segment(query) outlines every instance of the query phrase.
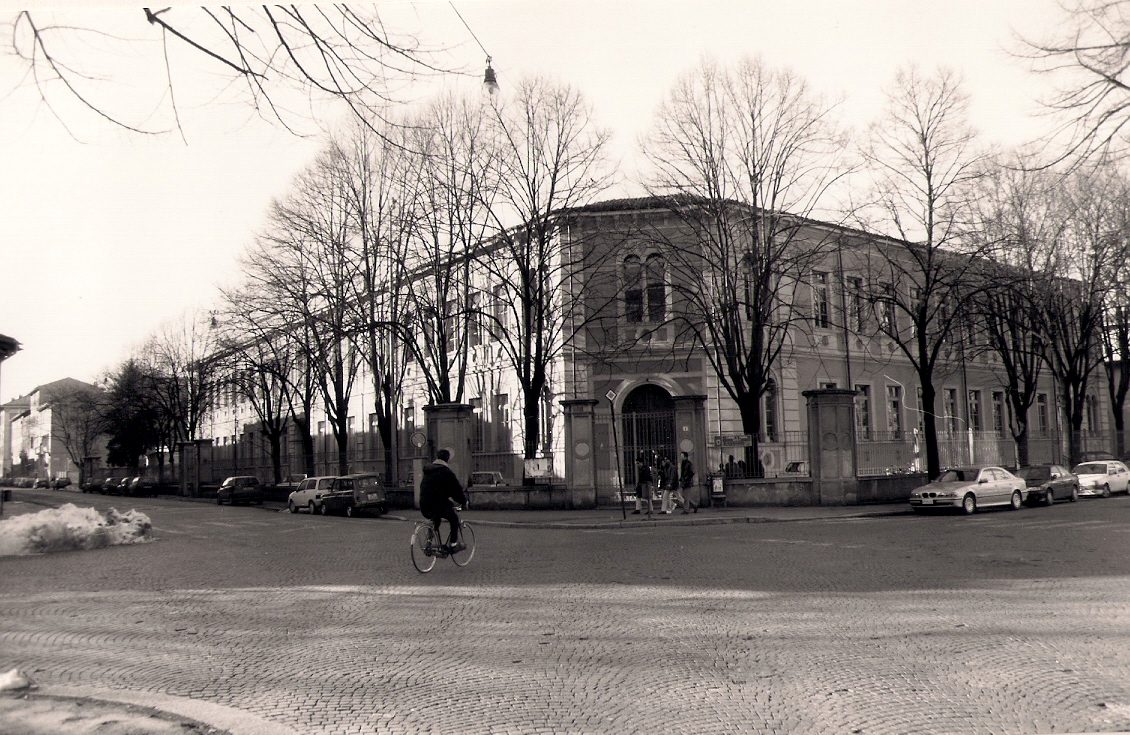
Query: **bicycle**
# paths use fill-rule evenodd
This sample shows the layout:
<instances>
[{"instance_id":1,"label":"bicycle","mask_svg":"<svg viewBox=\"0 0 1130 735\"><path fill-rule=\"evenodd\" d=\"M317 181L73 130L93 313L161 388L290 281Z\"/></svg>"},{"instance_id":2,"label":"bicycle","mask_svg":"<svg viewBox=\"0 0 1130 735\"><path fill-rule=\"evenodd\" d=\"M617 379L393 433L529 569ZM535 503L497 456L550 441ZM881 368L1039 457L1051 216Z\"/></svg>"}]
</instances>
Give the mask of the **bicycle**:
<instances>
[{"instance_id":1,"label":"bicycle","mask_svg":"<svg viewBox=\"0 0 1130 735\"><path fill-rule=\"evenodd\" d=\"M434 527L432 521L425 519L417 522L410 539L411 559L416 569L421 573L426 573L433 569L438 558L450 557L456 565L462 567L468 565L475 553L475 537L473 529L466 521L460 519L460 540L465 546L452 554Z\"/></svg>"}]
</instances>

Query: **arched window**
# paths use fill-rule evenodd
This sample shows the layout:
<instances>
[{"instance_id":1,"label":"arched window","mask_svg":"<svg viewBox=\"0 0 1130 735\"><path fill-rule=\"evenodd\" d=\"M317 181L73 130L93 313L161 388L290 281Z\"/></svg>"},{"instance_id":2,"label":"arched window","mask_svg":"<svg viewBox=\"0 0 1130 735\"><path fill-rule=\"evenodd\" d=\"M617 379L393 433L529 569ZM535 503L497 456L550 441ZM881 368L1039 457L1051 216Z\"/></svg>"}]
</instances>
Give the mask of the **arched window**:
<instances>
[{"instance_id":1,"label":"arched window","mask_svg":"<svg viewBox=\"0 0 1130 735\"><path fill-rule=\"evenodd\" d=\"M631 255L625 258L623 268L625 316L626 321L630 323L638 323L643 321L644 297L641 262L639 256Z\"/></svg>"}]
</instances>

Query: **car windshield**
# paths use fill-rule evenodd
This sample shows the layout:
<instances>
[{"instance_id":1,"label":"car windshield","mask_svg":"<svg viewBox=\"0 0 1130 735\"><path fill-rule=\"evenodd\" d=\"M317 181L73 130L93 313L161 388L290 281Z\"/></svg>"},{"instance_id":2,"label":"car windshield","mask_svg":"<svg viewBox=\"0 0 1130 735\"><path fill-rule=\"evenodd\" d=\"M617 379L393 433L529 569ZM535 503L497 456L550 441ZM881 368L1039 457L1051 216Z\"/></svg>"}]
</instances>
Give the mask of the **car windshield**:
<instances>
[{"instance_id":1,"label":"car windshield","mask_svg":"<svg viewBox=\"0 0 1130 735\"><path fill-rule=\"evenodd\" d=\"M949 470L942 474L938 479L939 482L947 482L970 481L976 478L979 470L966 470L957 469L953 470Z\"/></svg>"},{"instance_id":2,"label":"car windshield","mask_svg":"<svg viewBox=\"0 0 1130 735\"><path fill-rule=\"evenodd\" d=\"M1044 467L1032 467L1030 468L1023 468L1017 471L1017 476L1027 480L1027 479L1038 480L1045 480L1050 478L1050 468Z\"/></svg>"},{"instance_id":3,"label":"car windshield","mask_svg":"<svg viewBox=\"0 0 1130 735\"><path fill-rule=\"evenodd\" d=\"M1075 471L1074 469L1075 474L1105 474L1107 471L1107 467L1105 463L1085 463L1076 466Z\"/></svg>"},{"instance_id":4,"label":"car windshield","mask_svg":"<svg viewBox=\"0 0 1130 735\"><path fill-rule=\"evenodd\" d=\"M355 479L355 486L356 488L365 490L376 489L380 487L379 481L374 477L363 477Z\"/></svg>"}]
</instances>

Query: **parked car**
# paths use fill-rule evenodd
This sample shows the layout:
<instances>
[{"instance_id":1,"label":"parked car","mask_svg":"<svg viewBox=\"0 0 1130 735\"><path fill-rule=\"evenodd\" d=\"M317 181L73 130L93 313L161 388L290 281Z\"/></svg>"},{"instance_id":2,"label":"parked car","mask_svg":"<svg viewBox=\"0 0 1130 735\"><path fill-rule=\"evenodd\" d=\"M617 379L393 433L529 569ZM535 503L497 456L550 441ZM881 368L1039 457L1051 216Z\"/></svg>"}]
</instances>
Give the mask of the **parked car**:
<instances>
[{"instance_id":1,"label":"parked car","mask_svg":"<svg viewBox=\"0 0 1130 735\"><path fill-rule=\"evenodd\" d=\"M53 480L52 483L52 487L55 489L60 489L65 488L71 485L71 480L67 477L61 477Z\"/></svg>"},{"instance_id":2,"label":"parked car","mask_svg":"<svg viewBox=\"0 0 1130 735\"><path fill-rule=\"evenodd\" d=\"M1011 506L1014 510L1020 508L1028 494L1025 481L1001 467L988 466L984 467L962 467L945 470L935 481L912 491L909 500L912 510L916 512L931 508L960 508L966 514L973 514L978 508L999 505Z\"/></svg>"},{"instance_id":3,"label":"parked car","mask_svg":"<svg viewBox=\"0 0 1130 735\"><path fill-rule=\"evenodd\" d=\"M1079 482L1077 477L1062 466L1056 465L1032 465L1018 470L1015 474L1026 482L1028 489L1027 503L1031 505L1039 503L1046 505L1052 505L1057 500L1069 500L1074 503L1078 498Z\"/></svg>"},{"instance_id":4,"label":"parked car","mask_svg":"<svg viewBox=\"0 0 1130 735\"><path fill-rule=\"evenodd\" d=\"M296 514L300 509L305 508L312 514L320 511L325 514L325 507L322 499L324 494L329 492L334 476L321 476L317 477L309 477L301 481L297 489L291 493L287 500L289 511Z\"/></svg>"},{"instance_id":5,"label":"parked car","mask_svg":"<svg viewBox=\"0 0 1130 735\"><path fill-rule=\"evenodd\" d=\"M116 494L116 490L120 485L124 478L123 477L106 477L99 488L100 494L111 495Z\"/></svg>"},{"instance_id":6,"label":"parked car","mask_svg":"<svg viewBox=\"0 0 1130 735\"><path fill-rule=\"evenodd\" d=\"M132 497L156 497L158 489L158 485L156 481L150 478L142 477L133 477L122 494Z\"/></svg>"},{"instance_id":7,"label":"parked car","mask_svg":"<svg viewBox=\"0 0 1130 735\"><path fill-rule=\"evenodd\" d=\"M475 486L501 486L506 484L504 479L500 472L494 471L476 471L471 473L468 484L468 488Z\"/></svg>"},{"instance_id":8,"label":"parked car","mask_svg":"<svg viewBox=\"0 0 1130 735\"><path fill-rule=\"evenodd\" d=\"M81 488L83 493L91 493L100 492L101 487L103 480L93 479L88 479L82 484Z\"/></svg>"},{"instance_id":9,"label":"parked car","mask_svg":"<svg viewBox=\"0 0 1130 735\"><path fill-rule=\"evenodd\" d=\"M350 517L366 513L383 514L387 512L385 491L379 475L372 473L362 473L334 478L330 484L329 490L322 497L321 511L325 514L341 512Z\"/></svg>"},{"instance_id":10,"label":"parked car","mask_svg":"<svg viewBox=\"0 0 1130 735\"><path fill-rule=\"evenodd\" d=\"M1079 496L1097 496L1108 497L1112 494L1128 492L1128 485L1130 485L1130 470L1123 462L1114 460L1091 461L1078 464L1073 470L1074 474L1078 476L1079 488Z\"/></svg>"},{"instance_id":11,"label":"parked car","mask_svg":"<svg viewBox=\"0 0 1130 735\"><path fill-rule=\"evenodd\" d=\"M240 503L253 503L261 505L264 499L261 483L256 476L232 476L225 479L216 492L216 502L220 505L227 503L233 505Z\"/></svg>"}]
</instances>

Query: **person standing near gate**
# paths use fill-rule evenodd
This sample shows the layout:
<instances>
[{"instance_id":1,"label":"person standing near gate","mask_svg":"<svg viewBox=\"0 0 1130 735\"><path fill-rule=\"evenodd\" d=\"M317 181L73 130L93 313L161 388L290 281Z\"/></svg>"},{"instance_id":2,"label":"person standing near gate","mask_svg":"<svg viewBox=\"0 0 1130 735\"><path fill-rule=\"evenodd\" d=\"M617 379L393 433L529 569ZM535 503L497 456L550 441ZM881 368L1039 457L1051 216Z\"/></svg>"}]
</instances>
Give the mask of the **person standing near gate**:
<instances>
[{"instance_id":1,"label":"person standing near gate","mask_svg":"<svg viewBox=\"0 0 1130 735\"><path fill-rule=\"evenodd\" d=\"M689 453L684 451L682 454L682 459L680 464L678 484L676 490L675 501L683 507L683 514L688 514L688 508L693 508L694 512L697 513L698 505L693 501L688 502L686 498L688 491L694 487L694 481L695 473L694 466L689 457Z\"/></svg>"},{"instance_id":2,"label":"person standing near gate","mask_svg":"<svg viewBox=\"0 0 1130 735\"><path fill-rule=\"evenodd\" d=\"M632 514L640 514L643 501L646 497L647 513L650 517L653 512L652 496L655 480L654 469L650 463L647 451L641 451L638 456L636 468L637 475L635 509Z\"/></svg>"},{"instance_id":3,"label":"person standing near gate","mask_svg":"<svg viewBox=\"0 0 1130 735\"><path fill-rule=\"evenodd\" d=\"M661 491L661 513L666 514L671 514L674 507L674 495L678 488L678 479L675 466L667 456L663 456L660 461L659 480Z\"/></svg>"}]
</instances>

